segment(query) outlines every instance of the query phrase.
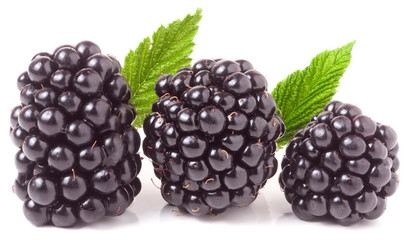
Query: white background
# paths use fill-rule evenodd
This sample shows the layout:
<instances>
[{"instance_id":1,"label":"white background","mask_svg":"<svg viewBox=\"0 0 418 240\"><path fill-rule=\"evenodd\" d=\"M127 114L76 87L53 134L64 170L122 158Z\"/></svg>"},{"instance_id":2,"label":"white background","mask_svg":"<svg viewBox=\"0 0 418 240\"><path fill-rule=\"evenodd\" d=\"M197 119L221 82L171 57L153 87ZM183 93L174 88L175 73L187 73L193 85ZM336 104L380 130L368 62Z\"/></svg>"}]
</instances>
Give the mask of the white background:
<instances>
[{"instance_id":1,"label":"white background","mask_svg":"<svg viewBox=\"0 0 418 240\"><path fill-rule=\"evenodd\" d=\"M416 182L417 170L417 88L418 48L417 25L418 21L417 6L411 1L285 1L204 1L115 1L103 1L93 2L85 1L0 1L0 14L1 124L0 137L1 145L0 190L0 225L2 238L10 236L32 239L75 239L92 237L102 239L121 237L133 239L213 239L231 237L238 239L282 239L295 238L348 239L363 238L392 239L414 229L418 212ZM203 15L192 58L196 60L202 58L247 59L268 78L270 92L275 84L294 71L306 67L314 56L325 49L333 49L357 39L352 55L352 63L343 77L335 99L355 104L362 108L363 112L377 121L391 125L397 131L399 138L401 167L398 173L402 179L397 194L389 198L387 210L382 217L374 221L364 220L353 227L343 227L335 224L301 221L294 216L277 183L278 174L272 178L252 205L246 208L230 209L218 216L197 218L173 213L160 196L159 190L154 187L150 180L153 176L151 164L145 159L140 175L143 185L143 190L128 211L119 217L106 219L102 222L73 229L62 229L51 227L36 228L26 221L21 209L22 203L12 192L12 184L17 174L13 160L16 150L8 137L10 109L19 103L19 93L16 88L16 77L26 70L32 56L41 51L51 51L61 44L73 44L86 39L96 42L104 52L116 55L121 62L130 48L134 49L143 38L150 35L162 24L166 24L189 13L194 13L197 7L203 8ZM279 151L276 156L280 160L284 151Z\"/></svg>"}]
</instances>

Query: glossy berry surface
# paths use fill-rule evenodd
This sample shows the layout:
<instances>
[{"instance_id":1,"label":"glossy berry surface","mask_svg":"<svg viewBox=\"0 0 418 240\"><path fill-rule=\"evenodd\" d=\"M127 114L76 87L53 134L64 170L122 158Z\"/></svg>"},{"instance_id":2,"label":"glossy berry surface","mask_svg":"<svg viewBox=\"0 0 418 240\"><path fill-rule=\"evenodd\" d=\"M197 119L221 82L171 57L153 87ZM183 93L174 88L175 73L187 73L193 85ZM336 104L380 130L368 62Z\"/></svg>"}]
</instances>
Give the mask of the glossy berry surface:
<instances>
[{"instance_id":1,"label":"glossy berry surface","mask_svg":"<svg viewBox=\"0 0 418 240\"><path fill-rule=\"evenodd\" d=\"M116 216L121 214L127 209L141 189L141 183L137 176L141 168L141 159L138 153L141 141L138 132L131 125L136 115L135 110L130 103L130 91L127 81L120 73L120 63L113 57L103 55L97 45L88 41L83 41L75 46L65 45L57 48L53 54L45 53L36 54L27 70L18 77L17 86L20 91L21 103L13 109L10 115L11 137L12 141L19 149L14 159L18 174L13 187L14 192L24 202L23 211L27 219L36 226L53 225L60 227L70 227L81 221L88 223L97 222L105 216Z\"/></svg>"},{"instance_id":2,"label":"glossy berry surface","mask_svg":"<svg viewBox=\"0 0 418 240\"><path fill-rule=\"evenodd\" d=\"M175 75L162 74L155 83L155 92L159 98L152 106L153 112L145 118L143 127L146 135L143 144L144 154L153 160L156 175L161 181L161 195L170 204L193 215L217 214L232 206L242 207L250 204L256 199L259 190L277 171L278 163L274 156L276 140L284 134L285 128L283 121L276 113L276 105L272 96L266 92L267 82L261 74L255 71L249 61L241 60L236 61L203 59L196 62L193 66L179 69Z\"/></svg>"},{"instance_id":3,"label":"glossy berry surface","mask_svg":"<svg viewBox=\"0 0 418 240\"><path fill-rule=\"evenodd\" d=\"M333 101L328 103L320 114L313 116L310 123L296 134L293 140L288 144L285 155L282 161L282 169L279 180L288 202L292 204L292 209L296 216L303 220L330 219L344 225L351 225L363 219L376 219L382 215L386 207L387 197L394 194L399 184L399 176L395 173L399 169L397 134L390 126L380 124L365 116L359 108L350 104L345 104L338 101Z\"/></svg>"}]
</instances>

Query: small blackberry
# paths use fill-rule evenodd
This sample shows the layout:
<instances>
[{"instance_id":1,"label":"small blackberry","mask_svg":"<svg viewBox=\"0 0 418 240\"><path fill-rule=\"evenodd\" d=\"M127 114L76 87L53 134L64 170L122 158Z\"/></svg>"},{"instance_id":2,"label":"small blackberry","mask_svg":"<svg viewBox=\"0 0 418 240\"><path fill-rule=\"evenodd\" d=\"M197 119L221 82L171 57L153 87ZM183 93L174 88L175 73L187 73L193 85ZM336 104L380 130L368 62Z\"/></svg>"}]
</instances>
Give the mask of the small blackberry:
<instances>
[{"instance_id":1,"label":"small blackberry","mask_svg":"<svg viewBox=\"0 0 418 240\"><path fill-rule=\"evenodd\" d=\"M141 159L137 153L140 146L140 135L131 125L136 113L130 102L130 91L126 80L120 73L120 64L115 58L101 54L100 48L92 42L84 41L74 46L65 45L56 49L54 54L40 53L33 58L28 70L18 77L17 86L20 91L21 105L13 108L10 119L12 141L19 149L15 157L16 166L19 173L13 188L17 196L25 202L23 208L25 216L33 224L38 226L48 224L63 227L73 226L80 219L87 223L95 222L106 216L116 216L122 214L132 202L141 189L141 184L137 176L141 167Z\"/></svg>"},{"instance_id":2,"label":"small blackberry","mask_svg":"<svg viewBox=\"0 0 418 240\"><path fill-rule=\"evenodd\" d=\"M159 98L152 106L153 112L145 118L143 127L146 137L143 144L144 154L152 159L156 176L162 181L161 192L162 196L169 204L174 205L194 215L214 214L222 212L229 206L245 206L253 202L257 196L259 189L276 173L278 164L274 156L276 145L275 141L284 134L285 128L283 121L276 113L276 104L272 96L266 92L267 82L263 75L256 71L248 61L242 60L237 61L204 59L197 62L192 66L179 69L175 75L165 74L158 78L155 85L155 91Z\"/></svg>"},{"instance_id":3,"label":"small blackberry","mask_svg":"<svg viewBox=\"0 0 418 240\"><path fill-rule=\"evenodd\" d=\"M312 220L324 218L330 218L344 225L354 224L364 218L369 219L376 219L382 215L386 207L386 199L396 191L399 183L399 177L396 173L399 167L397 135L393 129L388 126L377 123L370 118L364 115L358 107L336 101L332 101L325 106L323 112L312 117L311 121L307 126L296 133L294 138L288 145L281 165L282 169L279 180L287 201L292 204L292 209L296 216L303 220Z\"/></svg>"}]
</instances>

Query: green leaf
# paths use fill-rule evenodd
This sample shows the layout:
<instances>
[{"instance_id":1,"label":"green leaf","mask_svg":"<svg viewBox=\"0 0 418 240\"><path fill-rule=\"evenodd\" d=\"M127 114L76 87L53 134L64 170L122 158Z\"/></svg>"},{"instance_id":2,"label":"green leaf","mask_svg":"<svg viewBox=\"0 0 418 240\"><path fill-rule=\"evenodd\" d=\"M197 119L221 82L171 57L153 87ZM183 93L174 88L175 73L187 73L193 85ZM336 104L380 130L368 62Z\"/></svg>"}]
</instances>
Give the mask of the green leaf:
<instances>
[{"instance_id":1,"label":"green leaf","mask_svg":"<svg viewBox=\"0 0 418 240\"><path fill-rule=\"evenodd\" d=\"M162 25L157 31L153 33L152 38L147 37L138 46L135 51L131 50L126 56L122 70L122 75L126 78L131 89L132 95L131 102L137 112L137 116L133 125L137 127L141 127L146 114L151 113L151 107L153 102L158 98L154 92L154 86L156 81L161 74L175 73L180 67L190 66L192 60L189 56L193 50L194 44L193 40L198 30L198 24L202 16L202 9L198 9L193 16L189 14L182 20L179 19L171 23L166 27Z\"/></svg>"},{"instance_id":2,"label":"green leaf","mask_svg":"<svg viewBox=\"0 0 418 240\"><path fill-rule=\"evenodd\" d=\"M272 94L276 101L279 114L282 114L282 118L286 126L286 133L277 143L279 149L286 145L293 137L296 132L307 125L313 115L320 113L325 105L332 99L336 92L340 79L349 65L351 60L351 51L356 41L353 42L331 51L327 50L319 54L313 58L310 65L303 70L299 70L291 74L285 79L278 83Z\"/></svg>"}]
</instances>

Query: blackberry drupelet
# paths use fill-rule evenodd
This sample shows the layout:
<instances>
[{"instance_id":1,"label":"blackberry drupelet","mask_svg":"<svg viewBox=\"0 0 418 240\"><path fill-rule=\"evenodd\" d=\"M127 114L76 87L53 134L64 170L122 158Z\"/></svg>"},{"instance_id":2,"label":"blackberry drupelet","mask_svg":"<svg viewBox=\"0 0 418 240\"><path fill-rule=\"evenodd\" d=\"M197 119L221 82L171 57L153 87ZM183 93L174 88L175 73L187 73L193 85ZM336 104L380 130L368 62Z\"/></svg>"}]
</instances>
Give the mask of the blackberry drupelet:
<instances>
[{"instance_id":1,"label":"blackberry drupelet","mask_svg":"<svg viewBox=\"0 0 418 240\"><path fill-rule=\"evenodd\" d=\"M288 145L281 165L282 169L279 180L287 201L292 204L292 209L296 216L303 220L332 219L343 225L351 225L363 219L375 219L381 216L386 208L387 197L393 195L399 185L399 177L396 173L399 167L397 135L393 129L388 126L377 123L370 118L364 115L358 107L336 101L332 101L326 105L321 113L312 117L311 121L307 126L296 133L294 138Z\"/></svg>"},{"instance_id":2,"label":"blackberry drupelet","mask_svg":"<svg viewBox=\"0 0 418 240\"><path fill-rule=\"evenodd\" d=\"M141 168L141 157L137 154L140 147L140 137L137 131L130 125L136 114L130 102L130 90L126 80L120 73L120 64L115 58L102 54L99 47L92 42L84 41L74 46L65 45L56 49L54 54L40 53L33 58L28 70L18 77L17 86L20 91L21 105L13 108L11 115L11 137L13 142L19 149L15 157L16 166L19 173L13 188L17 196L25 202L23 208L25 216L33 224L38 226L49 224L61 227L71 227L79 220L88 223L95 222L106 216L116 216L122 214L132 202L141 189L141 184L137 176Z\"/></svg>"},{"instance_id":3,"label":"blackberry drupelet","mask_svg":"<svg viewBox=\"0 0 418 240\"><path fill-rule=\"evenodd\" d=\"M155 91L159 98L152 106L153 112L145 118L143 127L146 135L143 144L144 154L152 159L156 175L161 181L161 194L168 203L194 215L217 214L232 206L242 207L250 204L256 199L259 190L277 171L278 163L274 155L276 148L275 141L285 133L284 121L276 114L276 104L272 96L266 92L267 82L263 75L256 71L248 61L242 60L237 61L204 59L197 62L192 66L179 69L175 75L164 74L156 80Z\"/></svg>"}]
</instances>

